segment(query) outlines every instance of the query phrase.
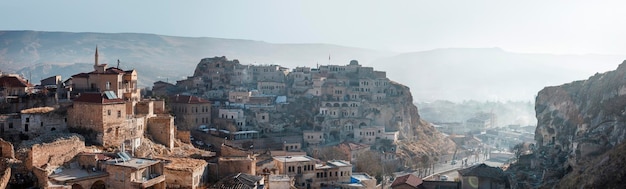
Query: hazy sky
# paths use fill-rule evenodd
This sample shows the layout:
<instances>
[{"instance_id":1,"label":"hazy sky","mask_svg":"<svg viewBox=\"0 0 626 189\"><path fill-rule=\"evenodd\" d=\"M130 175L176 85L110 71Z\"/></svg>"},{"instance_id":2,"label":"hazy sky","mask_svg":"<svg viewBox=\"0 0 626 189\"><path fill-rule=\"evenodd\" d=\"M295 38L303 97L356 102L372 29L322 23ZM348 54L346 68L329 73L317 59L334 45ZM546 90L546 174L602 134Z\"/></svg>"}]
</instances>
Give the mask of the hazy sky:
<instances>
[{"instance_id":1,"label":"hazy sky","mask_svg":"<svg viewBox=\"0 0 626 189\"><path fill-rule=\"evenodd\" d=\"M229 0L223 1L138 1L100 1L66 0L42 1L20 0L20 1L0 1L0 30L26 30L115 33L123 32L150 33L179 36L249 39L278 43L328 43L349 46L405 52L454 47L500 47L508 51L577 54L595 53L600 54L626 54L626 1L536 1L532 0L514 1L491 0L425 1L416 0L398 1L366 1L362 0L348 1L329 0L301 1L286 0L238 1Z\"/></svg>"}]
</instances>

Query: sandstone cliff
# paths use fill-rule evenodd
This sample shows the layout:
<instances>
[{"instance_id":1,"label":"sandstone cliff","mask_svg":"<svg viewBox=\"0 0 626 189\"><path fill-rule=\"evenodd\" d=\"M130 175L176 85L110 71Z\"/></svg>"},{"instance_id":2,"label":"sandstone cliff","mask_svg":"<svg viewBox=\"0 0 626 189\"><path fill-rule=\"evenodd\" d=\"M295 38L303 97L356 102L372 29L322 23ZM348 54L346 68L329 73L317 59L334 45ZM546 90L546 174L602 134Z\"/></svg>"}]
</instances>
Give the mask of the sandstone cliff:
<instances>
[{"instance_id":1,"label":"sandstone cliff","mask_svg":"<svg viewBox=\"0 0 626 189\"><path fill-rule=\"evenodd\" d=\"M453 142L436 130L432 124L422 119L419 114L418 107L413 104L413 97L408 87L400 83L392 82L392 86L394 86L399 95L384 102L371 102L371 106L376 108L380 113L371 116L375 120L389 120L383 124L388 126L387 129L395 130L399 131L399 138L402 139L399 143L399 154L405 158L421 157L420 155L429 155L433 157L449 153L453 153L455 146Z\"/></svg>"},{"instance_id":2,"label":"sandstone cliff","mask_svg":"<svg viewBox=\"0 0 626 189\"><path fill-rule=\"evenodd\" d=\"M538 121L535 137L537 147L534 153L533 166L537 167L536 172L518 179L522 180L526 179L538 182L536 186L542 185L546 187L557 186L568 188L573 180L577 180L585 186L590 187L600 185L587 185L601 180L592 181L590 175L583 175L601 162L611 161L611 164L621 161L615 165L622 165L626 162L622 158L608 157L612 152L623 148L615 148L622 143L626 136L626 61L615 70L595 75L586 80L573 82L559 86L547 87L540 91L536 99L536 113ZM612 178L618 175L605 171L593 171L596 177ZM582 174L586 180L574 179L570 177ZM560 180L565 176L569 179ZM577 189L582 185L576 185ZM613 185L608 187L617 187Z\"/></svg>"}]
</instances>

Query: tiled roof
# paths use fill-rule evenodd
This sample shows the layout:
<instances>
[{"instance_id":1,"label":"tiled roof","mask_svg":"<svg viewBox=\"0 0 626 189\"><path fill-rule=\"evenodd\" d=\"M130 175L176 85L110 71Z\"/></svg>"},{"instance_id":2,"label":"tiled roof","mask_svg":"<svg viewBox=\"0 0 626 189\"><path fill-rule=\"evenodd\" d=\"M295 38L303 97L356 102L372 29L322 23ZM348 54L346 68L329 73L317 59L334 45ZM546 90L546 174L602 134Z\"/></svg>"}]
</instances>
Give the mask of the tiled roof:
<instances>
[{"instance_id":1,"label":"tiled roof","mask_svg":"<svg viewBox=\"0 0 626 189\"><path fill-rule=\"evenodd\" d=\"M70 77L75 78L88 78L89 76L89 74L87 73L81 73L73 75Z\"/></svg>"},{"instance_id":2,"label":"tiled roof","mask_svg":"<svg viewBox=\"0 0 626 189\"><path fill-rule=\"evenodd\" d=\"M171 103L185 103L189 104L204 103L208 103L210 102L206 100L199 97L187 95L172 95L174 96L170 96L169 99Z\"/></svg>"},{"instance_id":3,"label":"tiled roof","mask_svg":"<svg viewBox=\"0 0 626 189\"><path fill-rule=\"evenodd\" d=\"M100 93L83 93L77 98L73 100L76 102L83 102L94 103L107 104L121 103L125 102L121 99L108 99Z\"/></svg>"},{"instance_id":4,"label":"tiled roof","mask_svg":"<svg viewBox=\"0 0 626 189\"><path fill-rule=\"evenodd\" d=\"M221 180L215 185L211 188L228 189L250 189L255 188L256 184L256 182L260 181L263 177L251 175L243 173L238 173L233 176L229 176Z\"/></svg>"},{"instance_id":5,"label":"tiled roof","mask_svg":"<svg viewBox=\"0 0 626 189\"><path fill-rule=\"evenodd\" d=\"M1 77L0 78L0 86L5 87L32 87L33 85L25 80L24 79L13 76L3 76Z\"/></svg>"},{"instance_id":6,"label":"tiled roof","mask_svg":"<svg viewBox=\"0 0 626 189\"><path fill-rule=\"evenodd\" d=\"M483 163L481 164L475 165L466 169L458 170L459 174L463 176L470 176L483 177L490 178L502 181L506 181L506 175L503 170L497 167L492 167Z\"/></svg>"},{"instance_id":7,"label":"tiled roof","mask_svg":"<svg viewBox=\"0 0 626 189\"><path fill-rule=\"evenodd\" d=\"M396 178L392 184L391 187L394 187L399 186L405 184L409 185L416 188L423 182L422 179L412 174L408 174L403 176L397 177Z\"/></svg>"}]
</instances>

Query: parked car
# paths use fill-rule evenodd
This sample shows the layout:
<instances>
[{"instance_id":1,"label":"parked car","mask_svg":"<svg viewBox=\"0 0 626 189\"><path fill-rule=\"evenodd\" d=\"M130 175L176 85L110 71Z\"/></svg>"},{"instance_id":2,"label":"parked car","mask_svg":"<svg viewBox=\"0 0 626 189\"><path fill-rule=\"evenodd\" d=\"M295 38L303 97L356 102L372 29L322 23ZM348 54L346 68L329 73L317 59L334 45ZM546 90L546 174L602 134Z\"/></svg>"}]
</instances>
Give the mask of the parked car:
<instances>
[{"instance_id":1,"label":"parked car","mask_svg":"<svg viewBox=\"0 0 626 189\"><path fill-rule=\"evenodd\" d=\"M440 178L441 181L446 181L450 178L446 175L441 175Z\"/></svg>"},{"instance_id":2,"label":"parked car","mask_svg":"<svg viewBox=\"0 0 626 189\"><path fill-rule=\"evenodd\" d=\"M197 130L207 133L208 133L209 130L207 125L200 125Z\"/></svg>"}]
</instances>

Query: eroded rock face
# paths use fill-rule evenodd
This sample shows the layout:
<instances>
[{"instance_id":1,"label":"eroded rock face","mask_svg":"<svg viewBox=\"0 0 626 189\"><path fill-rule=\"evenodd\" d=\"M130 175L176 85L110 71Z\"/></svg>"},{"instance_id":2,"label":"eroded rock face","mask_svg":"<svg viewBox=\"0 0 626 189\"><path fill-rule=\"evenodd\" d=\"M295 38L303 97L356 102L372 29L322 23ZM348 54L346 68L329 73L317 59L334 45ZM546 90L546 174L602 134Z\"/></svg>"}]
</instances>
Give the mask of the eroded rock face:
<instances>
[{"instance_id":1,"label":"eroded rock face","mask_svg":"<svg viewBox=\"0 0 626 189\"><path fill-rule=\"evenodd\" d=\"M626 61L619 66L617 70L595 75L586 80L573 82L559 86L547 87L540 91L536 99L536 113L538 121L535 137L538 147L535 153L544 170L555 174L544 175L544 182L559 179L571 172L586 168L588 162L623 142L626 136Z\"/></svg>"}]
</instances>

